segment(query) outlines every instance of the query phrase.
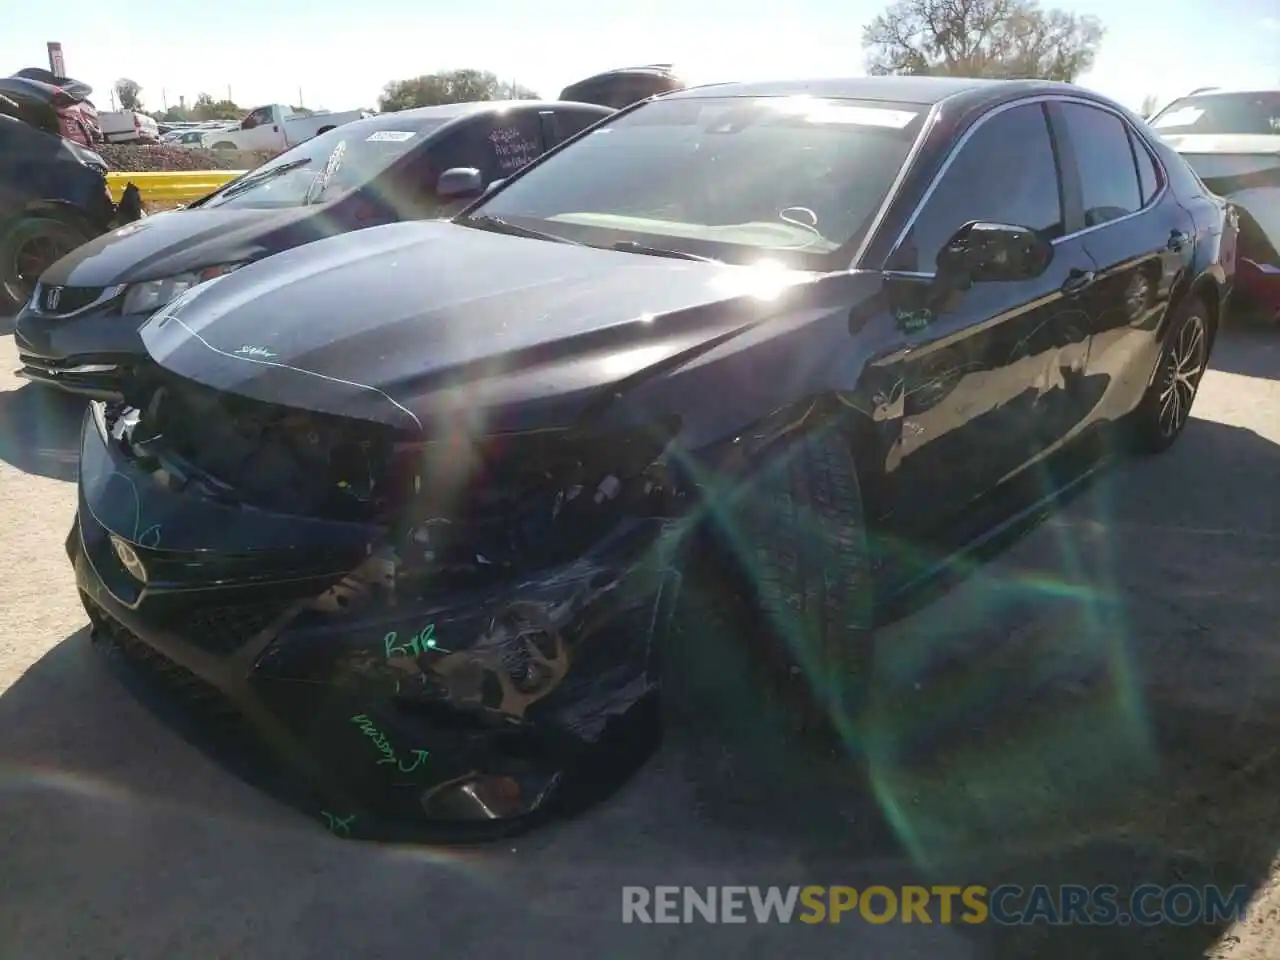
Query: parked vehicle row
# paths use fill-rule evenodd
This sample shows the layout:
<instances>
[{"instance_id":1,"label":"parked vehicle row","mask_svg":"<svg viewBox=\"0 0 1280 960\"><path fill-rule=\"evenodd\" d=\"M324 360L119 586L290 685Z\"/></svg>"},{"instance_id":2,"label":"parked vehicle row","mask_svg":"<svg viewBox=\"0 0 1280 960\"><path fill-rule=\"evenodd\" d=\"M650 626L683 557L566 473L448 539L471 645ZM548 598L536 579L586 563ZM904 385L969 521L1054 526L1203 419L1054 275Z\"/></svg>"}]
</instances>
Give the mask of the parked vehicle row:
<instances>
[{"instance_id":1,"label":"parked vehicle row","mask_svg":"<svg viewBox=\"0 0 1280 960\"><path fill-rule=\"evenodd\" d=\"M373 116L369 111L357 110L338 112L299 112L284 104L271 104L252 109L238 125L221 130L205 138L205 145L217 149L231 149L249 151L283 151L349 122Z\"/></svg>"},{"instance_id":2,"label":"parked vehicle row","mask_svg":"<svg viewBox=\"0 0 1280 960\"><path fill-rule=\"evenodd\" d=\"M592 784L592 770L640 724L652 728L662 677L658 653L687 564L700 557L759 606L758 631L741 642L766 708L799 732L837 734L853 754L875 667L874 624L894 601L1025 516L1080 478L1080 453L1117 440L1148 454L1169 448L1184 430L1235 284L1239 225L1232 205L1207 189L1181 156L1129 110L1071 84L922 77L877 77L797 83L747 83L678 90L617 110L551 102L433 108L356 121L309 141L187 210L156 216L74 253L48 270L17 324L25 375L112 398L92 403L81 441L78 513L66 545L94 635L178 686L222 702L276 765L298 771L314 791L313 814L342 835L384 836L406 828L510 830L554 811ZM119 336L110 351L83 345L107 328ZM87 383L108 366L115 385Z\"/></svg>"}]
</instances>

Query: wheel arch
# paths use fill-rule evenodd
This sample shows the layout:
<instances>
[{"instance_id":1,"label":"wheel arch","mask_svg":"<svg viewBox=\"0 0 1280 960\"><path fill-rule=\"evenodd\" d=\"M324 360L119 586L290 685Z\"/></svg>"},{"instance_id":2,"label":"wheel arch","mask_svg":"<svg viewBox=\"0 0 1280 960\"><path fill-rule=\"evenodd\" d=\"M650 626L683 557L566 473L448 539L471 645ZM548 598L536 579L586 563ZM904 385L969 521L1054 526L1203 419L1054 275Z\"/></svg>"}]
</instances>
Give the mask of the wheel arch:
<instances>
[{"instance_id":1,"label":"wheel arch","mask_svg":"<svg viewBox=\"0 0 1280 960\"><path fill-rule=\"evenodd\" d=\"M28 204L15 219L29 217L50 217L62 220L86 231L90 239L105 231L105 226L96 223L79 207L66 201L51 199L41 199Z\"/></svg>"},{"instance_id":2,"label":"wheel arch","mask_svg":"<svg viewBox=\"0 0 1280 960\"><path fill-rule=\"evenodd\" d=\"M1158 335L1162 339L1172 319L1180 308L1190 300L1198 298L1204 303L1210 328L1210 346L1211 350L1221 327L1223 301L1226 288L1225 277L1220 275L1221 271L1210 270L1203 271L1194 277L1185 279L1174 288L1167 308L1161 322Z\"/></svg>"},{"instance_id":3,"label":"wheel arch","mask_svg":"<svg viewBox=\"0 0 1280 960\"><path fill-rule=\"evenodd\" d=\"M795 436L824 429L835 429L841 433L849 449L863 499L864 513L869 521L880 519L888 513L890 505L887 465L890 446L883 429L855 400L838 392L833 391L807 397L772 413L750 429L757 439L746 451L753 460L768 449Z\"/></svg>"}]
</instances>

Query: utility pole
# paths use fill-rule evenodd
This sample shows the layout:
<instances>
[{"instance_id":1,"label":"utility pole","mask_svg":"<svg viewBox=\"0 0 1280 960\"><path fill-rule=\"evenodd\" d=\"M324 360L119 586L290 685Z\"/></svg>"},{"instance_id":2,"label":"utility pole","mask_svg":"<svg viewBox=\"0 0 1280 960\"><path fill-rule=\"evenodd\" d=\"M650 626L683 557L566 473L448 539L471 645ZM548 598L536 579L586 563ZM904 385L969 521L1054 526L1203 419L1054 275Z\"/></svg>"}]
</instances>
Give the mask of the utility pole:
<instances>
[{"instance_id":1,"label":"utility pole","mask_svg":"<svg viewBox=\"0 0 1280 960\"><path fill-rule=\"evenodd\" d=\"M232 91L231 86L232 85L228 84L227 91L227 101L234 103L234 100L232 96Z\"/></svg>"},{"instance_id":2,"label":"utility pole","mask_svg":"<svg viewBox=\"0 0 1280 960\"><path fill-rule=\"evenodd\" d=\"M298 91L298 107L301 108L305 107L305 102L303 98L303 92L301 86L299 86Z\"/></svg>"},{"instance_id":3,"label":"utility pole","mask_svg":"<svg viewBox=\"0 0 1280 960\"><path fill-rule=\"evenodd\" d=\"M167 93L166 89L162 87L162 102L164 110L166 113L168 112Z\"/></svg>"}]
</instances>

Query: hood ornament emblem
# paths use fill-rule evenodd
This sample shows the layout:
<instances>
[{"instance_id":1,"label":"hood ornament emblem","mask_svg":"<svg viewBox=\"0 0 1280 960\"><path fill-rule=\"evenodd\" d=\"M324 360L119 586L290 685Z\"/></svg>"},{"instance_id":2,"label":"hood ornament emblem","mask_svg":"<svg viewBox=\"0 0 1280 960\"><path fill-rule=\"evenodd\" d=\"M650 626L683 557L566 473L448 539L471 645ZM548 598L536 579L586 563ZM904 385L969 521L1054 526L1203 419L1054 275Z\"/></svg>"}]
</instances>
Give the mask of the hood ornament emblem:
<instances>
[{"instance_id":1,"label":"hood ornament emblem","mask_svg":"<svg viewBox=\"0 0 1280 960\"><path fill-rule=\"evenodd\" d=\"M248 345L243 345L235 351L235 355L246 357L261 359L269 359L274 358L278 355L262 346Z\"/></svg>"}]
</instances>

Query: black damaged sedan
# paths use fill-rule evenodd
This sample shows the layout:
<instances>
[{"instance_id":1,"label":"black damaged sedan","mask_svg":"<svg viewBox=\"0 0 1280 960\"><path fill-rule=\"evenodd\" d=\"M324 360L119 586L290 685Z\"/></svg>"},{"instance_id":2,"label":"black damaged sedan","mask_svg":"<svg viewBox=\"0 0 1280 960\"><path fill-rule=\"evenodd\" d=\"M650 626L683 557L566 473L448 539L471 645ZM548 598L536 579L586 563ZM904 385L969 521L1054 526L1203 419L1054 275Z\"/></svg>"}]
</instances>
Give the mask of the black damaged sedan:
<instances>
[{"instance_id":1,"label":"black damaged sedan","mask_svg":"<svg viewBox=\"0 0 1280 960\"><path fill-rule=\"evenodd\" d=\"M82 437L78 516L67 545L95 635L248 733L276 767L300 773L312 812L338 834L379 836L403 825L509 828L549 811L586 782L629 722L653 725L660 645L693 548L759 604L759 637L748 639L762 698L796 729L856 740L877 611L970 546L1011 524L1003 492L1104 436L1159 452L1183 431L1232 286L1235 225L1228 210L1134 114L1072 85L925 78L874 78L801 84L725 85L677 92L627 109L526 169L453 221L391 225L319 241L188 289L142 329L155 369L121 404L93 404Z\"/></svg>"}]
</instances>

